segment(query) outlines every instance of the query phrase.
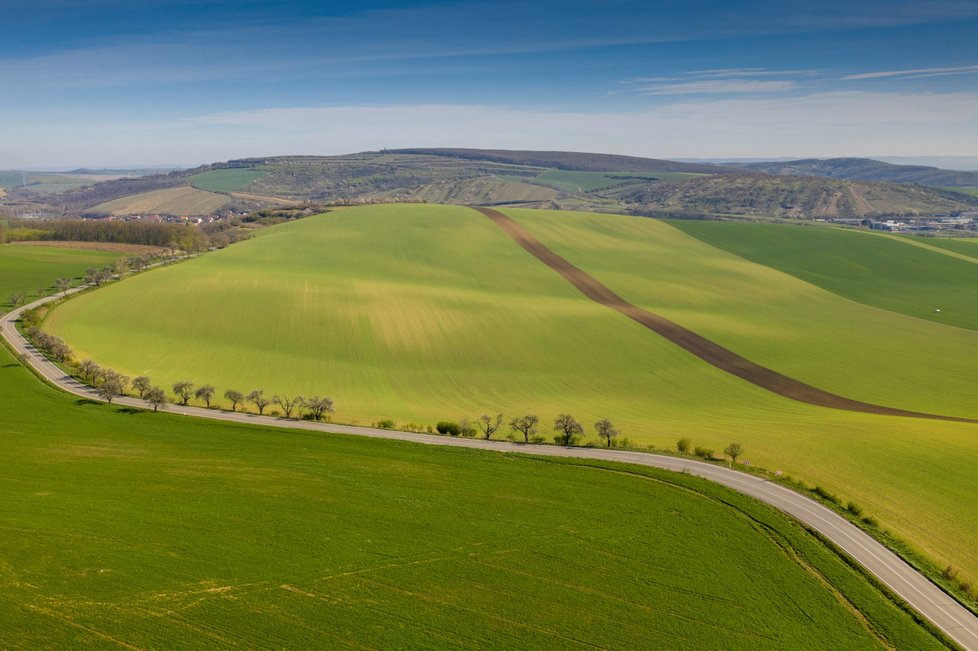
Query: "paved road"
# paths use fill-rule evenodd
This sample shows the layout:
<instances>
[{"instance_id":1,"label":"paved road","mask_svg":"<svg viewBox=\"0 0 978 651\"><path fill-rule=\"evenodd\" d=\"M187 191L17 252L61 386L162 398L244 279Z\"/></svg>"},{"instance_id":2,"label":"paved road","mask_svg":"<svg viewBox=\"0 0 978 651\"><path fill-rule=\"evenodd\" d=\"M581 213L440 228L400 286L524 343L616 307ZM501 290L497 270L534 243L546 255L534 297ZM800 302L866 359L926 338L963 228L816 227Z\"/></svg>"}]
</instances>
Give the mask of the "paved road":
<instances>
[{"instance_id":1,"label":"paved road","mask_svg":"<svg viewBox=\"0 0 978 651\"><path fill-rule=\"evenodd\" d=\"M692 460L646 453L594 448L568 448L546 445L529 446L507 442L445 437L360 427L287 420L272 417L222 411L190 406L168 405L167 412L225 421L407 441L421 444L471 448L496 451L624 462L696 475L722 485L771 505L817 531L847 553L967 651L978 651L978 618L881 544L837 514L811 499L775 483L731 469ZM2 317L2 335L18 353L27 353L29 363L50 382L69 393L92 400L99 400L92 390L71 378L42 356L16 331L15 322L23 310L52 301L54 296L35 301ZM114 403L144 409L145 402L132 398L119 398Z\"/></svg>"}]
</instances>

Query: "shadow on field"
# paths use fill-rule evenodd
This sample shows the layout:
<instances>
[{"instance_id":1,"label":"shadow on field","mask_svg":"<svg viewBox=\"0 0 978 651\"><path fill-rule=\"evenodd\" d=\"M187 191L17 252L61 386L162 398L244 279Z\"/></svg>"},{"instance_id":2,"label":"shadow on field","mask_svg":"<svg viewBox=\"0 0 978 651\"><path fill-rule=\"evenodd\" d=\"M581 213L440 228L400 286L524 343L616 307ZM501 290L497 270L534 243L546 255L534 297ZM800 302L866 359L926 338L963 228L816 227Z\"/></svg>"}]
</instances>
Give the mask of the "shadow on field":
<instances>
[{"instance_id":1,"label":"shadow on field","mask_svg":"<svg viewBox=\"0 0 978 651\"><path fill-rule=\"evenodd\" d=\"M81 398L74 401L77 406L99 405L103 403L97 401L86 398Z\"/></svg>"},{"instance_id":2,"label":"shadow on field","mask_svg":"<svg viewBox=\"0 0 978 651\"><path fill-rule=\"evenodd\" d=\"M140 409L131 407L121 407L116 409L116 413L125 414L138 414L145 413L145 410Z\"/></svg>"},{"instance_id":3,"label":"shadow on field","mask_svg":"<svg viewBox=\"0 0 978 651\"><path fill-rule=\"evenodd\" d=\"M4 366L0 366L0 368L12 368L20 366L19 364L15 363L9 363L7 364L2 365Z\"/></svg>"}]
</instances>

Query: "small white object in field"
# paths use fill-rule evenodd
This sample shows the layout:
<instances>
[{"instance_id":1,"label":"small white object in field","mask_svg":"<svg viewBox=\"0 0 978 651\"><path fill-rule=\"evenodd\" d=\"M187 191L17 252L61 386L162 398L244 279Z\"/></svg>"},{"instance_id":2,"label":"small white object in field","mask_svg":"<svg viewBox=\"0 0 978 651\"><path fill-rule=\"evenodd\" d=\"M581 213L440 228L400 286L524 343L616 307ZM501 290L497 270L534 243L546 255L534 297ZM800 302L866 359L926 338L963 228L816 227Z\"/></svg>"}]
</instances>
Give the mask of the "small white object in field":
<instances>
[{"instance_id":1,"label":"small white object in field","mask_svg":"<svg viewBox=\"0 0 978 651\"><path fill-rule=\"evenodd\" d=\"M934 312L940 313L941 311L942 310L938 308L934 310L936 311Z\"/></svg>"}]
</instances>

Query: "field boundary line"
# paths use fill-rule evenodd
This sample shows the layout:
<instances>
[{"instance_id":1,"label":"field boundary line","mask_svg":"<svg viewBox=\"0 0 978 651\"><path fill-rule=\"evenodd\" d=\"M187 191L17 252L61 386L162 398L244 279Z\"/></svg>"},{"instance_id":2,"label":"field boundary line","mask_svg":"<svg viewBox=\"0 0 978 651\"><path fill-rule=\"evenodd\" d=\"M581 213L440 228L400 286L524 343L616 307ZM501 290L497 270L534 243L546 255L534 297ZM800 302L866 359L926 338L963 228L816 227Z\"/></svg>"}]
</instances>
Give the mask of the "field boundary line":
<instances>
[{"instance_id":1,"label":"field boundary line","mask_svg":"<svg viewBox=\"0 0 978 651\"><path fill-rule=\"evenodd\" d=\"M842 396L813 386L756 363L673 321L630 303L592 276L545 246L513 219L494 209L482 207L472 208L490 219L507 235L525 250L559 274L586 297L599 304L619 312L713 366L768 391L789 399L816 406L872 414L978 424L978 419L918 412L864 402Z\"/></svg>"}]
</instances>

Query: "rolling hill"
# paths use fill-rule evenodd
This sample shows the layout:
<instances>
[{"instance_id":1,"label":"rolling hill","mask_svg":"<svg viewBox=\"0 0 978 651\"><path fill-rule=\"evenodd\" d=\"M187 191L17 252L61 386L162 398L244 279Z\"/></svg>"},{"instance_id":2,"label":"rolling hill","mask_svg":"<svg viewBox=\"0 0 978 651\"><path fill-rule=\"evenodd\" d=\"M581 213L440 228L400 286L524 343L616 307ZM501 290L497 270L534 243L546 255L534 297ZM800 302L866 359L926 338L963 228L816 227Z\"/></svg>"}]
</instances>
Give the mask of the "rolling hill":
<instances>
[{"instance_id":1,"label":"rolling hill","mask_svg":"<svg viewBox=\"0 0 978 651\"><path fill-rule=\"evenodd\" d=\"M717 643L762 649L798 646L814 649L947 648L828 548L796 523L748 498L689 476L614 465L597 465L212 422L122 409L75 400L41 383L0 347L0 399L4 428L0 557L3 561L1 637L11 648L191 647L265 644L284 647L336 645L406 646L566 648L570 646L703 648ZM16 291L81 273L92 254L61 249L27 269L18 256L43 254L41 248L0 247L0 291Z\"/></svg>"},{"instance_id":2,"label":"rolling hill","mask_svg":"<svg viewBox=\"0 0 978 651\"><path fill-rule=\"evenodd\" d=\"M978 197L957 190L915 185L834 179L798 174L783 176L721 166L612 155L580 153L459 149L406 149L333 156L288 156L237 160L135 179L114 180L53 194L19 194L46 203L55 211L75 211L89 214L142 212L148 193L191 189L224 194L226 202L196 202L194 210L206 212L230 209L244 211L288 202L349 203L377 201L422 201L451 204L500 205L626 213L704 217L797 218L857 218L975 210Z\"/></svg>"},{"instance_id":3,"label":"rolling hill","mask_svg":"<svg viewBox=\"0 0 978 651\"><path fill-rule=\"evenodd\" d=\"M368 423L388 418L421 426L488 413L536 413L545 422L568 410L586 423L610 417L633 442L671 448L682 435L715 450L736 438L749 449L752 463L780 469L858 503L922 552L971 576L978 575L978 523L966 497L978 443L974 425L842 412L792 402L726 374L623 317L588 300L521 249L488 220L470 209L412 204L339 209L328 214L267 229L252 240L73 299L52 312L46 325L84 355L133 375L146 373L165 386L183 379L246 391L262 387L268 395L329 394L336 398L338 421ZM632 302L692 328L752 360L822 388L862 400L934 413L975 417L973 391L978 333L857 303L791 276L703 243L662 222L632 217L505 209L537 237ZM951 266L936 265L933 274L978 273L978 265L922 250Z\"/></svg>"},{"instance_id":4,"label":"rolling hill","mask_svg":"<svg viewBox=\"0 0 978 651\"><path fill-rule=\"evenodd\" d=\"M978 172L947 170L934 167L915 165L899 165L866 158L834 158L830 159L805 159L782 162L737 163L728 165L741 169L777 175L794 176L813 176L842 179L896 183L911 183L939 187L957 186L962 187L978 187Z\"/></svg>"}]
</instances>

